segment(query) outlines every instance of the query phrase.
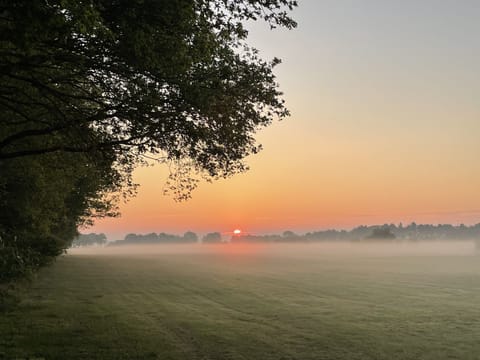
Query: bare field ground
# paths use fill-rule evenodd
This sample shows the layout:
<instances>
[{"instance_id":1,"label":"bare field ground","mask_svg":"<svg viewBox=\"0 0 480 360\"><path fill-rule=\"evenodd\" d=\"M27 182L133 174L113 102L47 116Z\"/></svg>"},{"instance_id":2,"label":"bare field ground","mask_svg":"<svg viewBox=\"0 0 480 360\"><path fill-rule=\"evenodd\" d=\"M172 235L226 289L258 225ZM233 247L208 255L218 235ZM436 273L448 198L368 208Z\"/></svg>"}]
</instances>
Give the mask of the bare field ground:
<instances>
[{"instance_id":1,"label":"bare field ground","mask_svg":"<svg viewBox=\"0 0 480 360\"><path fill-rule=\"evenodd\" d=\"M480 257L476 255L473 242L442 242L356 244L352 243L290 244L243 244L125 247L77 249L62 257L52 266L43 270L24 293L19 307L0 315L0 359L273 359L480 359Z\"/></svg>"}]
</instances>

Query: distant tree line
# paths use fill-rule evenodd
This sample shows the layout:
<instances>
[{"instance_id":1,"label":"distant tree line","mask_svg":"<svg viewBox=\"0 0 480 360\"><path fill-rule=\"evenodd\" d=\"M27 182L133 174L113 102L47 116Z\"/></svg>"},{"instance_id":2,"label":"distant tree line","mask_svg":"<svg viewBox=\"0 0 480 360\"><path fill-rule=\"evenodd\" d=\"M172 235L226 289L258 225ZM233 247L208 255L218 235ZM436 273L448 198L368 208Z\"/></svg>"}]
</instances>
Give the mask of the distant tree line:
<instances>
[{"instance_id":1,"label":"distant tree line","mask_svg":"<svg viewBox=\"0 0 480 360\"><path fill-rule=\"evenodd\" d=\"M79 234L73 241L71 247L98 246L98 245L117 246L143 244L171 244L194 243L221 243L223 240L220 232L212 232L206 234L200 238L195 232L188 231L181 235L169 234L164 232L156 233L155 232L144 234L140 234L130 233L125 236L124 239L108 242L105 234L97 234L93 233L87 234Z\"/></svg>"},{"instance_id":2,"label":"distant tree line","mask_svg":"<svg viewBox=\"0 0 480 360\"><path fill-rule=\"evenodd\" d=\"M112 246L130 245L141 244L163 244L170 243L168 244L189 243L198 243L198 237L196 233L190 231L186 231L183 236L168 234L163 232L159 233L137 234L131 233L125 236L124 240L119 240L111 242L107 245Z\"/></svg>"},{"instance_id":3,"label":"distant tree line","mask_svg":"<svg viewBox=\"0 0 480 360\"><path fill-rule=\"evenodd\" d=\"M409 240L413 241L430 240L476 240L480 239L480 223L472 226L467 226L463 224L456 226L449 224L441 224L437 225L427 224L422 224L418 225L414 222L407 226L391 224L364 226L366 225L359 226L349 231L332 229L312 232L308 232L302 235L296 234L291 231L286 231L279 235L249 235L233 236L230 242L300 242L323 241L347 241L370 240Z\"/></svg>"},{"instance_id":4,"label":"distant tree line","mask_svg":"<svg viewBox=\"0 0 480 360\"><path fill-rule=\"evenodd\" d=\"M480 240L480 223L473 226L444 224L435 225L429 224L417 224L413 222L407 226L390 224L366 226L362 225L350 230L341 230L331 229L297 234L292 231L285 231L281 234L255 235L235 235L231 237L230 242L304 242L329 241L408 240L412 241L431 240ZM121 240L109 242L108 246L144 244L161 244L202 243L211 244L224 242L220 232L210 232L201 237L190 230L181 235L168 234L163 232L159 233L137 234L132 233L128 234ZM104 234L92 234L81 234L73 240L72 247L108 244Z\"/></svg>"},{"instance_id":5,"label":"distant tree line","mask_svg":"<svg viewBox=\"0 0 480 360\"><path fill-rule=\"evenodd\" d=\"M197 234L191 231L187 231L181 236L162 232L160 233L137 234L131 233L126 235L124 239L111 242L107 245L112 246L124 245L141 244L164 244L197 243L199 242L204 243L221 243L223 240L220 232L212 232L206 234L200 238Z\"/></svg>"}]
</instances>

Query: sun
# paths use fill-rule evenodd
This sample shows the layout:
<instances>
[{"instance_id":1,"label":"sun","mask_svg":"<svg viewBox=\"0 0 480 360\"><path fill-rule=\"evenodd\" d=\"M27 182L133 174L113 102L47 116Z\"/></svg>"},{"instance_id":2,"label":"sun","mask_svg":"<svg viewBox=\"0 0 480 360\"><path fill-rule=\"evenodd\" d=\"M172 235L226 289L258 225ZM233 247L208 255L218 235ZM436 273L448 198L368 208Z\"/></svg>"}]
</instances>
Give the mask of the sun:
<instances>
[{"instance_id":1,"label":"sun","mask_svg":"<svg viewBox=\"0 0 480 360\"><path fill-rule=\"evenodd\" d=\"M233 232L234 235L240 235L242 231L239 229L235 229Z\"/></svg>"}]
</instances>

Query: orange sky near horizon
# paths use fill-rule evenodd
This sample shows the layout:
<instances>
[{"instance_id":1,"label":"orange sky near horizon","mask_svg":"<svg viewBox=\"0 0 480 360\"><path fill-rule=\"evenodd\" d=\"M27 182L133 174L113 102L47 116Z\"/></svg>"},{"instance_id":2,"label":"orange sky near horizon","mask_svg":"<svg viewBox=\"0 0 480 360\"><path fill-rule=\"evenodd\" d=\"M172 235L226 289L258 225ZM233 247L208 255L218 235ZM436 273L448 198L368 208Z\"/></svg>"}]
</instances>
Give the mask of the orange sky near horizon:
<instances>
[{"instance_id":1,"label":"orange sky near horizon","mask_svg":"<svg viewBox=\"0 0 480 360\"><path fill-rule=\"evenodd\" d=\"M111 240L122 238L127 233L167 232L180 233L190 230L200 233L238 229L251 233L279 233L285 230L303 232L329 228L351 228L357 225L401 222L470 224L480 222L480 166L477 159L480 149L480 107L477 102L480 91L480 43L478 39L480 8L473 3L423 2L406 1L394 6L377 0L367 0L360 9L353 0L329 1L303 0L294 15L300 26L294 31L267 31L264 27L255 25L251 32L251 42L261 50L265 57L279 56L283 61L276 73L292 116L261 131L257 136L265 150L246 160L251 168L249 172L211 183L201 183L189 202L177 203L161 194L167 175L166 167L159 166L136 169L135 179L141 185L138 196L121 206L122 218L102 220L86 231L104 232Z\"/></svg>"}]
</instances>

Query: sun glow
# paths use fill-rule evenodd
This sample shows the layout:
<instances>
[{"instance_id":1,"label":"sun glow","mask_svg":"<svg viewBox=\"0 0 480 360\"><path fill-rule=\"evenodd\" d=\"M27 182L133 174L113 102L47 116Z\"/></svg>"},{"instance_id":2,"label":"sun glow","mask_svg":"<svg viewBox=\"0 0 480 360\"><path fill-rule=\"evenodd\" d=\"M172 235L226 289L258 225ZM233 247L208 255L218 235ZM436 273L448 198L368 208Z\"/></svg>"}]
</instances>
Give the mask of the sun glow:
<instances>
[{"instance_id":1,"label":"sun glow","mask_svg":"<svg viewBox=\"0 0 480 360\"><path fill-rule=\"evenodd\" d=\"M233 232L234 235L240 235L242 231L239 229L235 229Z\"/></svg>"}]
</instances>

